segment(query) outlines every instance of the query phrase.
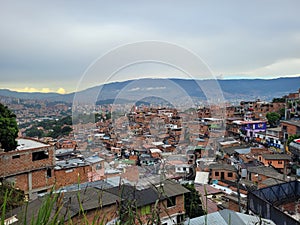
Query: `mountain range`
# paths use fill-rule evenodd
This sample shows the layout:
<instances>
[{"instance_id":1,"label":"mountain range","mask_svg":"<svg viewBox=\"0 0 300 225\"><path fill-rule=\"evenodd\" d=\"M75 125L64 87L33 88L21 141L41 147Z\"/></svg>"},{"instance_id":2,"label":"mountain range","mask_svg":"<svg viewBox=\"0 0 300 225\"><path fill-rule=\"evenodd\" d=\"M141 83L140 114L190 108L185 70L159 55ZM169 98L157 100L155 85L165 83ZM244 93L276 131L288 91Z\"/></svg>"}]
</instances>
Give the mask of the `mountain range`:
<instances>
[{"instance_id":1,"label":"mountain range","mask_svg":"<svg viewBox=\"0 0 300 225\"><path fill-rule=\"evenodd\" d=\"M205 94L200 87L210 87L212 80L199 80L200 86L194 81L186 79L152 79L146 78L144 79L132 80L110 83L89 88L85 90L75 93L64 94L50 93L32 93L11 91L7 89L0 89L0 96L11 97L15 98L28 99L55 101L73 102L74 98L79 101L83 100L90 101L97 101L99 104L104 103L111 103L115 101L122 102L139 101L143 102L144 100L155 99L156 102L159 98L170 102L175 99L181 99L185 102L185 97L202 100L206 98ZM218 83L224 96L227 101L252 100L259 99L268 101L275 97L281 97L289 93L298 91L300 87L300 77L281 77L283 78L271 79L245 79L223 80L218 80Z\"/></svg>"}]
</instances>

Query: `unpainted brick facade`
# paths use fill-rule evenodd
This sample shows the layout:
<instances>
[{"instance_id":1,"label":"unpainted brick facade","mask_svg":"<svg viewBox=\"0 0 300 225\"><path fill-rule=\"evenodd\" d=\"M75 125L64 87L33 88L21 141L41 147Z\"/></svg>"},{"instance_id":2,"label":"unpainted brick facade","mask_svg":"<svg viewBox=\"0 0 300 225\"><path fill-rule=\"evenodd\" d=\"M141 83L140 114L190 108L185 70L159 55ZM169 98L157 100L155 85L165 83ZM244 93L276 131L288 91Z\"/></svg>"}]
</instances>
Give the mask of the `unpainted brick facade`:
<instances>
[{"instance_id":1,"label":"unpainted brick facade","mask_svg":"<svg viewBox=\"0 0 300 225\"><path fill-rule=\"evenodd\" d=\"M282 129L284 133L288 134L289 135L283 138L286 138L287 140L288 136L299 134L300 134L300 122L299 125L294 124L296 125L283 121L282 120L281 125Z\"/></svg>"},{"instance_id":2,"label":"unpainted brick facade","mask_svg":"<svg viewBox=\"0 0 300 225\"><path fill-rule=\"evenodd\" d=\"M34 197L37 193L48 191L55 185L56 189L67 185L80 183L88 181L88 173L92 171L92 167L89 165L71 168L65 168L57 170L54 169L55 165L55 151L54 146L46 146L44 147L22 150L18 150L0 153L0 178L1 178L13 183L15 187L23 191L28 194L30 199Z\"/></svg>"},{"instance_id":3,"label":"unpainted brick facade","mask_svg":"<svg viewBox=\"0 0 300 225\"><path fill-rule=\"evenodd\" d=\"M54 171L55 180L55 184L57 188L65 186L72 184L76 184L81 183L88 182L88 173L91 172L91 168L89 164L85 166L76 167L72 168L68 168L57 170Z\"/></svg>"},{"instance_id":4,"label":"unpainted brick facade","mask_svg":"<svg viewBox=\"0 0 300 225\"><path fill-rule=\"evenodd\" d=\"M235 172L227 170L217 169L212 169L211 174L211 179L214 180L222 180L235 181L237 180L237 176Z\"/></svg>"},{"instance_id":5,"label":"unpainted brick facade","mask_svg":"<svg viewBox=\"0 0 300 225\"><path fill-rule=\"evenodd\" d=\"M47 147L36 148L25 150L17 150L8 152L4 152L0 153L0 177L5 177L14 175L29 171L37 170L49 167L53 167L55 163L54 150L54 146L45 146Z\"/></svg>"},{"instance_id":6,"label":"unpainted brick facade","mask_svg":"<svg viewBox=\"0 0 300 225\"><path fill-rule=\"evenodd\" d=\"M149 207L151 207L151 210L149 214L143 215L142 210L140 207L137 211L138 218L145 224L149 223L150 219L157 213L159 214L159 219L160 217L163 221L163 218L169 218L173 216L174 215L181 215L185 214L184 199L184 195L178 195L180 196L176 196L175 199L174 206L168 207L167 200L164 200L160 202L157 205L153 204ZM136 221L136 224L140 224L139 221Z\"/></svg>"},{"instance_id":7,"label":"unpainted brick facade","mask_svg":"<svg viewBox=\"0 0 300 225\"><path fill-rule=\"evenodd\" d=\"M84 219L82 215L78 215L72 218L72 224L76 225L83 224L83 222L86 219L87 224L105 224L110 221L118 217L118 209L117 204L111 204L113 205L106 206L102 208L96 209L91 210L86 212L85 217L85 219ZM70 224L69 220L68 222L67 220L66 224ZM95 218L97 218L96 220L95 222Z\"/></svg>"}]
</instances>

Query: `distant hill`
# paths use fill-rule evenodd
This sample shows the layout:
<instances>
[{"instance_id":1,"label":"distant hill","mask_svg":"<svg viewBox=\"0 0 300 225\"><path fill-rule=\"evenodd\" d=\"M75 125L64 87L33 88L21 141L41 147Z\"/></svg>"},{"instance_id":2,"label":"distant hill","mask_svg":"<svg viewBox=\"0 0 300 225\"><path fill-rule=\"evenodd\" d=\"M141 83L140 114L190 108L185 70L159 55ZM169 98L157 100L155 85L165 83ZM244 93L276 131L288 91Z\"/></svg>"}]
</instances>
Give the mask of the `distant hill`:
<instances>
[{"instance_id":1,"label":"distant hill","mask_svg":"<svg viewBox=\"0 0 300 225\"><path fill-rule=\"evenodd\" d=\"M43 100L56 101L73 102L74 93L68 94L49 93L35 92L32 93L28 92L21 92L13 91L6 89L0 89L0 96L16 98L23 99Z\"/></svg>"},{"instance_id":2,"label":"distant hill","mask_svg":"<svg viewBox=\"0 0 300 225\"><path fill-rule=\"evenodd\" d=\"M205 95L194 80L180 79L148 79L131 80L123 82L115 82L90 88L77 93L76 94L78 100L80 96L85 100L93 100L98 101L99 104L114 102L114 99L117 99L119 103L135 101L144 102L145 98L155 99L160 97L165 100L170 102L172 98L180 99L185 96L189 96L196 99L205 99ZM270 100L275 97L280 97L286 94L297 91L300 87L300 77L285 77L287 78L267 79L247 79L225 80L218 80L224 96L226 100L230 101L243 99L244 100L253 100L259 98L262 100ZM6 89L0 89L0 96L28 99L38 99L52 101L59 101L72 102L76 93L67 94L47 93L28 93L11 91ZM204 86L209 87L211 80L201 80L200 83Z\"/></svg>"},{"instance_id":3,"label":"distant hill","mask_svg":"<svg viewBox=\"0 0 300 225\"><path fill-rule=\"evenodd\" d=\"M32 93L26 92L21 92L13 91L6 89L0 89L0 96L13 97L13 98L30 99L44 99L56 97L60 96L60 94L54 93L44 93L36 92Z\"/></svg>"}]
</instances>

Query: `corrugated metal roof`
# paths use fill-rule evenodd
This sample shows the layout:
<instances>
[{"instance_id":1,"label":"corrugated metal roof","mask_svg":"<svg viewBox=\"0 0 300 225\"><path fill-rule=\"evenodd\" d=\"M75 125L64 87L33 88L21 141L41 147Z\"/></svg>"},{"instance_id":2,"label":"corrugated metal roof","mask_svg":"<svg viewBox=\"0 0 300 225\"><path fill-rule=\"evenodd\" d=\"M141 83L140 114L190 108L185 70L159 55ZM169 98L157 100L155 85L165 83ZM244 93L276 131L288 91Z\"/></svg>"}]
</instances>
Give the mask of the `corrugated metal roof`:
<instances>
[{"instance_id":1,"label":"corrugated metal roof","mask_svg":"<svg viewBox=\"0 0 300 225\"><path fill-rule=\"evenodd\" d=\"M261 219L257 216L253 216L241 213L240 213L226 209L220 211L203 216L191 219L188 220L184 222L184 225L207 225L205 224L212 225L252 225L259 224L260 220ZM261 224L265 224L274 225L276 224L270 220L264 219L262 219L263 223Z\"/></svg>"},{"instance_id":2,"label":"corrugated metal roof","mask_svg":"<svg viewBox=\"0 0 300 225\"><path fill-rule=\"evenodd\" d=\"M183 187L183 186L176 182L171 180L165 180L160 183L153 184L149 184L143 188L138 189L134 186L128 185L128 184L108 189L107 190L107 191L128 201L135 201L135 202L138 207L146 205L155 203L158 199L164 199L170 197L181 195L189 192L189 190Z\"/></svg>"},{"instance_id":3,"label":"corrugated metal roof","mask_svg":"<svg viewBox=\"0 0 300 225\"><path fill-rule=\"evenodd\" d=\"M189 190L185 188L181 185L180 184L175 182L175 181L170 180L166 180L162 182L163 186L163 189L164 193L167 197L171 197L181 195L189 192Z\"/></svg>"},{"instance_id":4,"label":"corrugated metal roof","mask_svg":"<svg viewBox=\"0 0 300 225\"><path fill-rule=\"evenodd\" d=\"M91 156L85 159L87 162L93 163L97 163L102 161L105 159L98 157L100 156L95 155L97 156Z\"/></svg>"},{"instance_id":5,"label":"corrugated metal roof","mask_svg":"<svg viewBox=\"0 0 300 225\"><path fill-rule=\"evenodd\" d=\"M123 186L111 188L107 190L110 193L116 196L119 196L120 199L122 199L130 204L134 204L138 207L155 203L156 200L159 199L159 195L156 191L149 187L146 189L141 190L137 190L134 186L126 185L121 185Z\"/></svg>"},{"instance_id":6,"label":"corrugated metal roof","mask_svg":"<svg viewBox=\"0 0 300 225\"><path fill-rule=\"evenodd\" d=\"M235 152L239 154L249 154L251 152L251 148L243 148L241 149L235 149Z\"/></svg>"},{"instance_id":7,"label":"corrugated metal roof","mask_svg":"<svg viewBox=\"0 0 300 225\"><path fill-rule=\"evenodd\" d=\"M268 160L291 160L291 156L286 154L263 154L262 157Z\"/></svg>"},{"instance_id":8,"label":"corrugated metal roof","mask_svg":"<svg viewBox=\"0 0 300 225\"><path fill-rule=\"evenodd\" d=\"M66 202L65 207L70 207L70 209L74 212L78 213L80 210L80 203L84 210L88 210L95 209L113 204L115 204L117 200L120 200L120 197L110 193L104 190L101 190L93 188L89 188L84 190L73 192L69 192L64 194L64 199Z\"/></svg>"},{"instance_id":9,"label":"corrugated metal roof","mask_svg":"<svg viewBox=\"0 0 300 225\"><path fill-rule=\"evenodd\" d=\"M71 192L62 193L62 200L63 206L59 212L60 216L64 217L65 220L67 220L78 214L80 211L80 204L84 210L99 209L104 206L108 206L112 204L115 204L117 200L121 198L108 192L93 188L88 188L83 190ZM18 220L23 224L25 214L24 213L25 207L27 211L26 217L28 225L32 219L37 217L39 210L43 204L43 201L48 198L48 196L44 196L33 201L28 204L27 208L25 205L14 210L10 213L17 216ZM53 217L57 211L56 204L54 204L53 208L48 210L51 210L51 217Z\"/></svg>"}]
</instances>

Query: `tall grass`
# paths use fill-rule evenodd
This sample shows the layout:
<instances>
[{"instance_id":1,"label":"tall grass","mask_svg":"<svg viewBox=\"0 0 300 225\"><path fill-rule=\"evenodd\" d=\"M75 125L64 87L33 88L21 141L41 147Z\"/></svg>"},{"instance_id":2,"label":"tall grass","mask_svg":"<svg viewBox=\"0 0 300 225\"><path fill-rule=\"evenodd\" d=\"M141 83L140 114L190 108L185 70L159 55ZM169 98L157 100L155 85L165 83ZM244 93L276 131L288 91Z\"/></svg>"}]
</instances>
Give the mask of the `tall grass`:
<instances>
[{"instance_id":1,"label":"tall grass","mask_svg":"<svg viewBox=\"0 0 300 225\"><path fill-rule=\"evenodd\" d=\"M1 216L1 225L5 225L4 224L5 221L4 221L6 214L5 215L6 211L7 202L8 196L8 192L10 191L6 190L4 197L2 206L1 207L1 213L2 211Z\"/></svg>"},{"instance_id":2,"label":"tall grass","mask_svg":"<svg viewBox=\"0 0 300 225\"><path fill-rule=\"evenodd\" d=\"M42 203L38 210L31 215L32 211L30 213L27 202L23 207L22 214L19 219L18 224L29 225L55 225L68 224L72 225L82 224L87 225L91 224L96 225L101 225L106 224L106 215L103 216L101 195L101 191L99 191L99 208L94 211L92 220L86 215L88 214L83 205L83 197L78 190L76 198L79 205L79 211L76 216L79 220L74 221L70 214L70 209L72 206L71 202L68 203L64 197L64 193L59 193L55 192L55 188L53 187L49 194L43 197ZM161 187L154 186L159 196L158 198L152 206L150 213L146 215L141 212L141 208L138 208L136 200L128 201L124 200L120 195L118 201L117 218L114 224L119 225L127 225L136 224L140 225L145 224L149 225L154 224L158 225L162 224L160 216L162 212L165 212L170 219L171 217L168 213L167 206L163 200L167 198L161 185ZM5 219L9 214L7 208L7 203L13 196L11 191L7 190L3 198L4 200L1 206L1 225L6 225L6 220ZM122 194L122 185L120 191Z\"/></svg>"},{"instance_id":3,"label":"tall grass","mask_svg":"<svg viewBox=\"0 0 300 225\"><path fill-rule=\"evenodd\" d=\"M61 214L61 210L63 205L61 200L59 199L60 195L53 192L53 188L52 190L48 196L44 199L44 201L39 210L36 217L32 217L29 224L33 225L50 224L48 225L60 224L64 224L64 219L62 215ZM26 220L24 218L24 224L28 224ZM27 214L27 208L26 206L25 214ZM54 216L53 213L53 209L55 209L54 212Z\"/></svg>"}]
</instances>

